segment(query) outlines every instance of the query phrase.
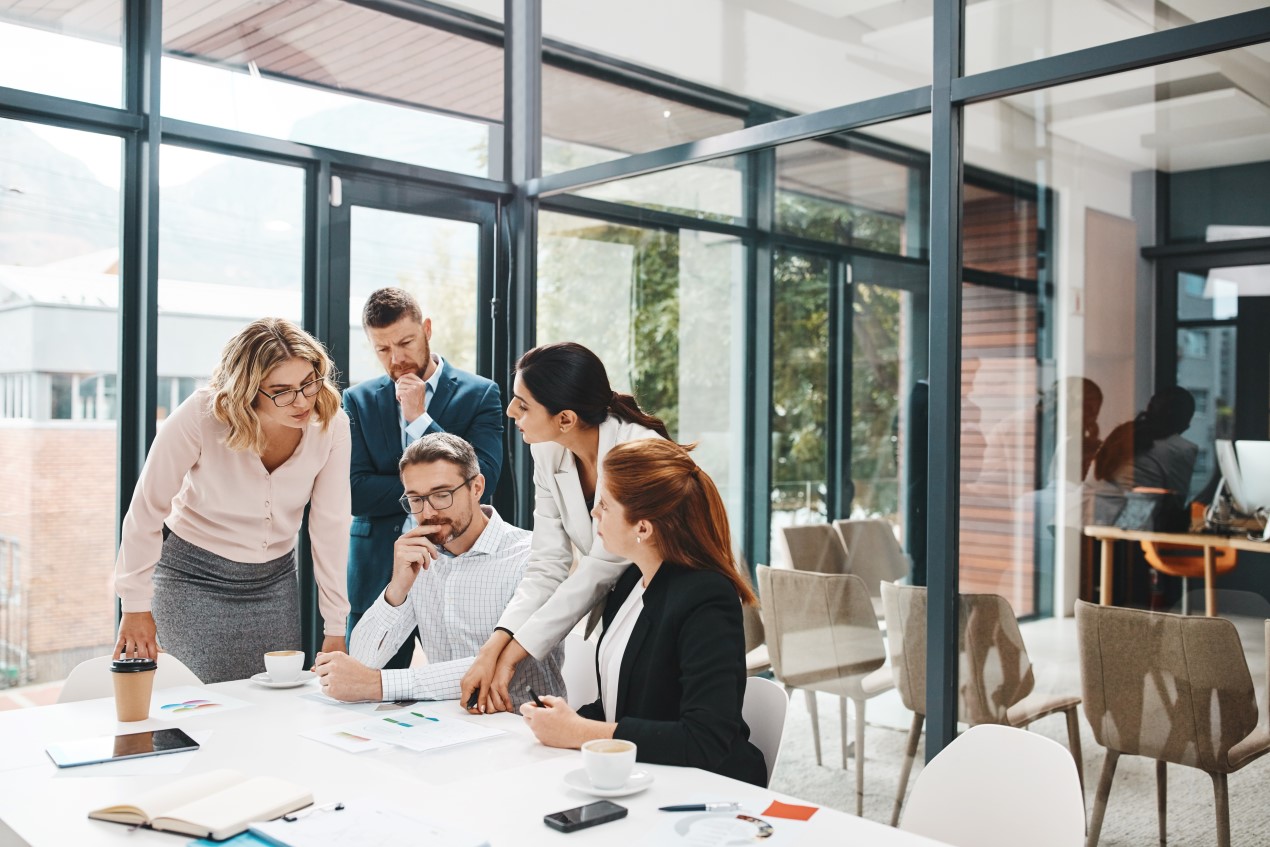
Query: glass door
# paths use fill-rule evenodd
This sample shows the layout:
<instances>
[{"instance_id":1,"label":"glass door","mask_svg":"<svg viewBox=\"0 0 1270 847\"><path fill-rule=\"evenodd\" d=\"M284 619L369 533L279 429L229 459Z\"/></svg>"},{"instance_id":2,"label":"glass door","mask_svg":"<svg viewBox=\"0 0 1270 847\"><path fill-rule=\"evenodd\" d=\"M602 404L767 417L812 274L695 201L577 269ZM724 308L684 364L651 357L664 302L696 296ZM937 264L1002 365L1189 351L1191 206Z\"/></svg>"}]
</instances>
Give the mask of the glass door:
<instances>
[{"instance_id":1,"label":"glass door","mask_svg":"<svg viewBox=\"0 0 1270 847\"><path fill-rule=\"evenodd\" d=\"M494 204L450 195L423 186L338 175L333 177L329 246L331 285L330 321L333 351L347 387L377 376L382 372L363 330L360 316L368 294L381 287L398 285L415 295L433 326L432 349L457 367L503 382L504 374L493 374L491 311L486 305L493 297Z\"/></svg>"}]
</instances>

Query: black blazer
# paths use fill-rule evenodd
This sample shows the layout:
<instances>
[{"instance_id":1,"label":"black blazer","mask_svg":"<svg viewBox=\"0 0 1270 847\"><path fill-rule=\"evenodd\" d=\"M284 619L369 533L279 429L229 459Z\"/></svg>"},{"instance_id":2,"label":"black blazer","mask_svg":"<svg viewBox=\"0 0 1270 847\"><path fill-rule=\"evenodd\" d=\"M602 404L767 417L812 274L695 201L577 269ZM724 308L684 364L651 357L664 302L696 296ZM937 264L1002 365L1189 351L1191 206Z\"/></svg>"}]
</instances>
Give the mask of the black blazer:
<instances>
[{"instance_id":1,"label":"black blazer","mask_svg":"<svg viewBox=\"0 0 1270 847\"><path fill-rule=\"evenodd\" d=\"M629 639L621 664L615 714L606 718L617 722L615 737L636 742L640 762L696 767L764 787L768 778L763 754L749 741L749 730L741 716L747 678L741 604L733 584L720 574L664 562L645 591L642 610ZM609 597L602 615L606 634L615 615L642 575L633 564L619 579ZM605 720L602 699L578 709L580 716L595 720Z\"/></svg>"}]
</instances>

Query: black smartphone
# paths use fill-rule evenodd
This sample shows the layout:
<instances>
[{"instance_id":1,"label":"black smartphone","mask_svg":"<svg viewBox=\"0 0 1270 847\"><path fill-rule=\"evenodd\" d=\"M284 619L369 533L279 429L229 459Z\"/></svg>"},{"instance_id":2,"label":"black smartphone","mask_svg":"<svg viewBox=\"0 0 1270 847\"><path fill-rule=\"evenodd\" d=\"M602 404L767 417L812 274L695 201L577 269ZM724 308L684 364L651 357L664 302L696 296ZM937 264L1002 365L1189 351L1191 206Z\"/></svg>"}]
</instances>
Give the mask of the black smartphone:
<instances>
[{"instance_id":1,"label":"black smartphone","mask_svg":"<svg viewBox=\"0 0 1270 847\"><path fill-rule=\"evenodd\" d=\"M172 728L121 735L79 740L50 745L45 751L59 768L73 767L126 759L153 756L198 749L199 745L180 728Z\"/></svg>"},{"instance_id":2,"label":"black smartphone","mask_svg":"<svg viewBox=\"0 0 1270 847\"><path fill-rule=\"evenodd\" d=\"M551 814L544 816L544 823L557 830L567 833L605 823L625 817L629 809L608 801L598 801L583 806Z\"/></svg>"}]
</instances>

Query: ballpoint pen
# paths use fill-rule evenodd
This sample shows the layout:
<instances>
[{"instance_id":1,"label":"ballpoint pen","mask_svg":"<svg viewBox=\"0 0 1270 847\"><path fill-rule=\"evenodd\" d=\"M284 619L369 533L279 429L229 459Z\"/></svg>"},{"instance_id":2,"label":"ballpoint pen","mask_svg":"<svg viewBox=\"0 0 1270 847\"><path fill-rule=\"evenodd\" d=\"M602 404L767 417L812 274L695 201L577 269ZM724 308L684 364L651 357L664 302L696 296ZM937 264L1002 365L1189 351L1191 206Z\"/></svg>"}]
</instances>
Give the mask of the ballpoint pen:
<instances>
[{"instance_id":1,"label":"ballpoint pen","mask_svg":"<svg viewBox=\"0 0 1270 847\"><path fill-rule=\"evenodd\" d=\"M660 811L675 812L702 811L710 812L715 811L738 811L741 807L741 803L733 801L731 802L718 802L691 804L677 805L668 806L659 808Z\"/></svg>"},{"instance_id":2,"label":"ballpoint pen","mask_svg":"<svg viewBox=\"0 0 1270 847\"><path fill-rule=\"evenodd\" d=\"M545 704L541 700L531 687L528 691L536 707L541 708L546 708Z\"/></svg>"}]
</instances>

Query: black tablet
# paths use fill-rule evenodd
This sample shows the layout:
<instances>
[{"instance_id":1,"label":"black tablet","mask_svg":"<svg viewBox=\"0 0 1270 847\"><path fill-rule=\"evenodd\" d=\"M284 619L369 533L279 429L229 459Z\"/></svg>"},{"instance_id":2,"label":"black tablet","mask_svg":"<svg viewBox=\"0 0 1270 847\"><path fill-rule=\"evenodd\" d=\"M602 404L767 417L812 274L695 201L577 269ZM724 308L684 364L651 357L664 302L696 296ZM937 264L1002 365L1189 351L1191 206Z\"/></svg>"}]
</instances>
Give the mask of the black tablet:
<instances>
[{"instance_id":1,"label":"black tablet","mask_svg":"<svg viewBox=\"0 0 1270 847\"><path fill-rule=\"evenodd\" d=\"M119 760L152 756L198 749L199 745L179 727L114 736L108 736L75 740L51 745L45 750L56 765L63 768L102 763Z\"/></svg>"}]
</instances>

